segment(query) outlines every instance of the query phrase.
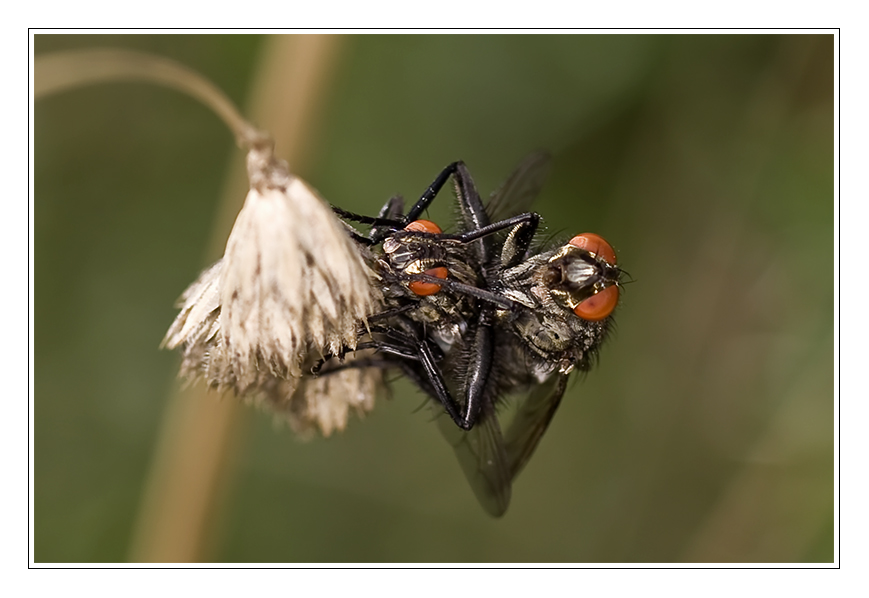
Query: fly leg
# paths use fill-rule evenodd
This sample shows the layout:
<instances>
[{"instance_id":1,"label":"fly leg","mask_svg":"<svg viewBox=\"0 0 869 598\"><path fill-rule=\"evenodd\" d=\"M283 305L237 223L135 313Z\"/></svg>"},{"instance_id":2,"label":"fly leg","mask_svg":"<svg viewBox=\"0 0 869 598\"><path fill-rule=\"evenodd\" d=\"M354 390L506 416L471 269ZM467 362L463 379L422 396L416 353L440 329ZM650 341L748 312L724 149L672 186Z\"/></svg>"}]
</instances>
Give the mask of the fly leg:
<instances>
[{"instance_id":1,"label":"fly leg","mask_svg":"<svg viewBox=\"0 0 869 598\"><path fill-rule=\"evenodd\" d=\"M538 214L531 212L527 212L461 234L438 234L434 238L454 240L464 243L469 243L511 227L512 229L505 240L501 252L500 261L503 268L515 266L525 257L539 225L540 218Z\"/></svg>"},{"instance_id":2,"label":"fly leg","mask_svg":"<svg viewBox=\"0 0 869 598\"><path fill-rule=\"evenodd\" d=\"M539 224L539 215L532 212L527 212L460 234L450 234L442 233L433 236L438 239L445 239L456 240L462 243L468 243L508 228L514 227L513 235L516 229L524 230L523 237L532 238Z\"/></svg>"},{"instance_id":3,"label":"fly leg","mask_svg":"<svg viewBox=\"0 0 869 598\"><path fill-rule=\"evenodd\" d=\"M479 412L479 405L474 412L470 409L471 405L467 405L464 414L447 387L442 373L433 356L430 343L427 339L422 339L417 346L418 357L426 377L431 386L434 398L438 400L456 424L456 425L465 430L471 429Z\"/></svg>"},{"instance_id":4,"label":"fly leg","mask_svg":"<svg viewBox=\"0 0 869 598\"><path fill-rule=\"evenodd\" d=\"M414 274L399 278L403 280L424 282L438 285L458 293L464 294L487 302L497 306L503 309L509 309L514 306L514 302L504 296L489 290L458 282L448 278L444 279L439 278L426 274Z\"/></svg>"},{"instance_id":5,"label":"fly leg","mask_svg":"<svg viewBox=\"0 0 869 598\"><path fill-rule=\"evenodd\" d=\"M387 355L401 358L393 364L399 367L417 381L425 380L426 384L418 384L440 403L458 426L463 429L468 430L473 427L480 409L480 402L475 394L473 399L467 402L463 411L449 391L438 363L441 352L426 337L416 338L400 330L383 327L373 327L371 332L381 332L388 337L383 340L366 341L357 345L357 349L374 349ZM326 362L335 357L343 357L343 355L329 355L320 360L312 369L312 374L318 375ZM342 364L322 374L326 375L355 365L351 362L347 364ZM491 337L486 335L484 341L491 348ZM360 360L359 367L364 367L366 360ZM418 369L413 364L418 364Z\"/></svg>"},{"instance_id":6,"label":"fly leg","mask_svg":"<svg viewBox=\"0 0 869 598\"><path fill-rule=\"evenodd\" d=\"M417 349L420 363L433 391L433 395L441 404L457 426L466 431L474 427L480 415L493 360L494 346L491 324L486 317L474 331L471 348L471 361L468 368L464 391L465 401L463 406L459 405L452 396L444 380L443 375L431 352L431 345L427 338L420 340ZM490 313L491 309L483 312Z\"/></svg>"},{"instance_id":7,"label":"fly leg","mask_svg":"<svg viewBox=\"0 0 869 598\"><path fill-rule=\"evenodd\" d=\"M332 209L335 214L342 218L363 224L372 225L372 230L368 237L366 237L352 230L348 231L351 237L357 242L363 245L370 246L376 245L393 230L397 230L403 228L402 221L378 217L371 217L357 214L332 205Z\"/></svg>"},{"instance_id":8,"label":"fly leg","mask_svg":"<svg viewBox=\"0 0 869 598\"><path fill-rule=\"evenodd\" d=\"M472 230L477 230L487 226L490 222L484 206L470 174L463 162L457 161L447 166L426 190L404 218L405 226L416 219L426 210L448 179L453 176L455 184L457 198L462 217L466 227ZM478 260L482 264L488 262L490 251L490 241L484 240L474 245Z\"/></svg>"},{"instance_id":9,"label":"fly leg","mask_svg":"<svg viewBox=\"0 0 869 598\"><path fill-rule=\"evenodd\" d=\"M423 193L404 218L404 222L405 226L411 222L417 220L422 213L427 209L451 175L455 174L460 166L464 168L463 162L453 162L443 169L433 182Z\"/></svg>"},{"instance_id":10,"label":"fly leg","mask_svg":"<svg viewBox=\"0 0 869 598\"><path fill-rule=\"evenodd\" d=\"M404 199L399 195L395 195L389 199L378 214L378 218L389 221L399 220L402 216L404 209ZM372 244L376 244L377 240L385 238L393 229L390 225L374 225L371 229L368 237Z\"/></svg>"},{"instance_id":11,"label":"fly leg","mask_svg":"<svg viewBox=\"0 0 869 598\"><path fill-rule=\"evenodd\" d=\"M409 330L403 331L389 326L371 326L371 333L385 336L358 344L356 349L374 349L397 360L388 363L400 368L424 390L440 403L456 424L465 431L471 429L477 421L482 406L483 396L491 369L494 349L491 322L492 308L483 310L482 321L473 333L471 365L468 370L467 387L464 392L466 400L464 406L458 404L448 388L439 364L444 357L439 348L427 337ZM335 356L330 355L321 360L313 369L311 373L318 374L326 362ZM324 375L346 367L355 367L353 361L323 373ZM366 363L363 358L357 367L365 367ZM405 325L413 326L412 322L406 320Z\"/></svg>"},{"instance_id":12,"label":"fly leg","mask_svg":"<svg viewBox=\"0 0 869 598\"><path fill-rule=\"evenodd\" d=\"M532 213L527 213L507 220L516 220L517 222L506 238L502 247L500 256L501 268L505 269L513 267L517 265L527 256L529 249L537 230L539 223L539 215Z\"/></svg>"},{"instance_id":13,"label":"fly leg","mask_svg":"<svg viewBox=\"0 0 869 598\"><path fill-rule=\"evenodd\" d=\"M414 338L399 330L385 326L377 325L371 325L368 332L372 334L371 340L358 343L353 351L360 351L368 349L373 349L385 354L391 355L411 360L418 360L418 353L416 349L417 342ZM315 376L320 375L322 369L326 363L335 358L342 360L350 350L344 349L338 353L326 355L311 368L311 373ZM321 373L328 374L338 370L340 365ZM382 335L384 339L373 338L374 333Z\"/></svg>"},{"instance_id":14,"label":"fly leg","mask_svg":"<svg viewBox=\"0 0 869 598\"><path fill-rule=\"evenodd\" d=\"M469 172L463 162L458 161L450 164L442 170L407 213L401 220L402 225L398 228L403 228L420 217L423 212L428 208L451 176L454 177L459 204L464 218L469 221L470 227L476 229L487 225L489 220ZM385 231L383 235L375 238L379 243L389 232Z\"/></svg>"},{"instance_id":15,"label":"fly leg","mask_svg":"<svg viewBox=\"0 0 869 598\"><path fill-rule=\"evenodd\" d=\"M373 349L383 353L400 357L407 359L417 359L417 352L400 345L394 345L376 341L368 341L357 344L355 351L360 351L368 349ZM334 355L330 354L319 360L311 369L311 373L315 376L323 374L329 374L349 366L355 368L355 361L349 362L349 364L343 364L331 368L325 372L321 370L329 361L336 357L343 360L346 354Z\"/></svg>"},{"instance_id":16,"label":"fly leg","mask_svg":"<svg viewBox=\"0 0 869 598\"><path fill-rule=\"evenodd\" d=\"M391 232L402 229L415 220L427 209L450 177L454 176L459 204L463 216L469 227L475 230L487 226L490 222L470 174L462 161L456 161L444 168L411 208L405 216L400 215L403 202L400 197L393 197L383 208L377 217L369 217L344 210L336 206L332 206L333 211L340 217L364 224L372 225L372 230L368 238L353 234L354 240L367 245L375 245L383 241ZM479 256L483 262L489 253L481 247Z\"/></svg>"},{"instance_id":17,"label":"fly leg","mask_svg":"<svg viewBox=\"0 0 869 598\"><path fill-rule=\"evenodd\" d=\"M464 422L468 427L458 424L464 429L470 429L476 421L482 409L485 393L489 387L489 382L494 356L494 349L492 324L494 307L488 306L481 311L478 325L473 335L468 367L465 377L466 379L465 385L466 410Z\"/></svg>"},{"instance_id":18,"label":"fly leg","mask_svg":"<svg viewBox=\"0 0 869 598\"><path fill-rule=\"evenodd\" d=\"M340 217L364 224L369 224L373 227L368 239L354 234L354 239L361 243L368 245L375 245L381 242L393 231L402 229L412 222L418 219L420 214L425 211L437 195L451 175L455 174L460 166L466 174L467 172L462 162L454 162L445 167L405 216L400 217L402 199L396 197L392 198L383 208L378 217L369 217L344 210L332 205L333 211ZM399 210L395 211L397 205Z\"/></svg>"}]
</instances>

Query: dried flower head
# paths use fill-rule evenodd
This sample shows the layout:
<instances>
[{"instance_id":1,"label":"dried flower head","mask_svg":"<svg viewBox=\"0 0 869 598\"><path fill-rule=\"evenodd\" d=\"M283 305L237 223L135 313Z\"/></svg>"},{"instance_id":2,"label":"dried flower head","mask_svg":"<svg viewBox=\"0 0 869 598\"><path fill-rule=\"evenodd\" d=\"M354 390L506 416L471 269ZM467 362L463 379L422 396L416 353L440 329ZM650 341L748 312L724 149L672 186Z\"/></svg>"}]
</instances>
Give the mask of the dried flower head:
<instances>
[{"instance_id":1,"label":"dried flower head","mask_svg":"<svg viewBox=\"0 0 869 598\"><path fill-rule=\"evenodd\" d=\"M315 425L325 434L345 426L350 406L362 412L371 408L380 372L346 370L321 379L302 379L316 358L355 349L358 330L379 302L372 280L374 275L328 205L304 181L290 174L285 164L273 158L270 145L258 146L248 153L248 168L251 188L229 236L224 257L204 272L181 296L179 314L167 333L162 346L182 349L181 375L188 377L200 376L217 389L232 389L241 396L260 396L252 400L285 412L295 430L306 430Z\"/></svg>"},{"instance_id":2,"label":"dried flower head","mask_svg":"<svg viewBox=\"0 0 869 598\"><path fill-rule=\"evenodd\" d=\"M338 371L325 376L313 377L309 376L290 380L273 378L252 398L256 403L269 409L285 419L293 431L304 437L310 437L316 430L326 437L335 431L342 432L345 428L351 411L360 416L373 408L375 394L383 385L383 372L378 368L352 368Z\"/></svg>"}]
</instances>

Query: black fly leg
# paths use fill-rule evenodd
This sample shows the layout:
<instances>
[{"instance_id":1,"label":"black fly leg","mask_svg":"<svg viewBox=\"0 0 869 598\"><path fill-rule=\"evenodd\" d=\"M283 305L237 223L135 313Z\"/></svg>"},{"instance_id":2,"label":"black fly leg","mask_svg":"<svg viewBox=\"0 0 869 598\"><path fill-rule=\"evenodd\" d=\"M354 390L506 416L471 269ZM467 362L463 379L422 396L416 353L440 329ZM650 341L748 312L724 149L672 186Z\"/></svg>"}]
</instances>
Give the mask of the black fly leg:
<instances>
[{"instance_id":1,"label":"black fly leg","mask_svg":"<svg viewBox=\"0 0 869 598\"><path fill-rule=\"evenodd\" d=\"M483 310L480 323L473 334L470 361L468 366L465 392L465 402L463 407L456 402L446 385L441 371L431 351L431 345L427 338L420 340L417 346L419 361L430 384L433 395L441 404L457 426L464 430L469 430L474 427L480 415L492 365L494 353L493 336L491 325L491 308Z\"/></svg>"},{"instance_id":2,"label":"black fly leg","mask_svg":"<svg viewBox=\"0 0 869 598\"><path fill-rule=\"evenodd\" d=\"M372 225L372 229L368 238L354 235L354 239L363 244L371 246L381 243L391 232L405 228L408 224L418 219L419 215L426 210L451 175L455 174L460 162L454 162L447 166L430 185L406 215L402 217L403 199L398 196L392 197L382 209L378 217L369 217L344 210L332 205L333 211L342 218L364 224Z\"/></svg>"},{"instance_id":3,"label":"black fly leg","mask_svg":"<svg viewBox=\"0 0 869 598\"><path fill-rule=\"evenodd\" d=\"M382 353L412 360L418 359L417 352L400 345L396 345L375 341L368 341L357 344L355 351L360 351L368 349L373 349ZM333 367L325 372L321 370L330 360L336 357L343 360L344 355L332 355L330 354L321 359L311 368L311 372L314 376L327 375L349 367L365 367L358 364L357 361L361 363L366 360L356 360Z\"/></svg>"},{"instance_id":4,"label":"black fly leg","mask_svg":"<svg viewBox=\"0 0 869 598\"><path fill-rule=\"evenodd\" d=\"M504 296L488 290L458 282L448 278L444 279L425 274L414 274L399 278L409 281L419 281L438 285L458 293L473 297L492 304L504 309L509 309L514 306L514 302Z\"/></svg>"},{"instance_id":5,"label":"black fly leg","mask_svg":"<svg viewBox=\"0 0 869 598\"><path fill-rule=\"evenodd\" d=\"M489 226L491 221L470 174L463 162L458 162L454 179L459 206L466 230L474 231L484 229ZM481 264L487 264L491 255L491 240L479 237L484 239L474 245L476 249Z\"/></svg>"},{"instance_id":6,"label":"black fly leg","mask_svg":"<svg viewBox=\"0 0 869 598\"><path fill-rule=\"evenodd\" d=\"M518 265L527 255L532 242L537 230L539 222L539 215L532 213L522 215L530 217L526 220L518 223L509 233L502 246L500 259L502 268L509 268Z\"/></svg>"},{"instance_id":7,"label":"black fly leg","mask_svg":"<svg viewBox=\"0 0 869 598\"><path fill-rule=\"evenodd\" d=\"M438 176L422 195L404 218L405 226L418 218L428 207L451 175L454 179L458 203L465 226L471 230L479 230L489 225L490 221L470 174L463 162L457 161L447 166ZM474 245L478 260L482 264L487 263L490 255L490 242L485 239L479 243Z\"/></svg>"},{"instance_id":8,"label":"black fly leg","mask_svg":"<svg viewBox=\"0 0 869 598\"><path fill-rule=\"evenodd\" d=\"M392 231L402 227L402 215L404 202L402 196L392 196L382 208L377 217L369 217L344 210L332 205L333 212L347 220L372 225L369 235L365 237L351 230L350 234L356 242L368 246L372 246L378 243Z\"/></svg>"},{"instance_id":9,"label":"black fly leg","mask_svg":"<svg viewBox=\"0 0 869 598\"><path fill-rule=\"evenodd\" d=\"M479 403L475 406L476 410L472 412L469 408L470 404L466 405L465 413L461 413L460 407L453 398L446 385L442 373L433 356L430 343L427 339L421 339L417 347L419 361L434 392L434 396L441 404L456 424L456 425L465 430L472 429L479 411Z\"/></svg>"},{"instance_id":10,"label":"black fly leg","mask_svg":"<svg viewBox=\"0 0 869 598\"><path fill-rule=\"evenodd\" d=\"M531 212L521 214L460 234L438 234L435 238L444 239L456 240L464 243L468 243L508 228L515 227L511 234L515 234L516 229L527 230L528 238L532 238L539 224L539 215Z\"/></svg>"},{"instance_id":11,"label":"black fly leg","mask_svg":"<svg viewBox=\"0 0 869 598\"><path fill-rule=\"evenodd\" d=\"M399 195L395 195L388 200L386 204L382 207L377 218L387 222L395 222L401 220L404 208L404 199ZM387 223L383 225L374 225L369 232L368 239L374 244L386 237L395 228Z\"/></svg>"},{"instance_id":12,"label":"black fly leg","mask_svg":"<svg viewBox=\"0 0 869 598\"><path fill-rule=\"evenodd\" d=\"M403 218L403 199L399 196L392 197L383 207L377 217L366 216L347 211L332 205L333 211L342 218L373 226L368 238L351 233L356 241L369 245L378 244L393 231L402 229L415 220L429 207L450 176L454 177L459 206L469 231L460 235L438 235L438 238L453 239L468 243L484 238L493 233L515 225L510 238L517 237L517 245L522 245L524 252L530 244L539 223L539 215L530 212L518 215L495 223L491 223L471 177L463 162L457 161L444 168ZM487 263L491 253L488 240L476 245L481 263ZM521 231L521 241L516 235Z\"/></svg>"},{"instance_id":13,"label":"black fly leg","mask_svg":"<svg viewBox=\"0 0 869 598\"><path fill-rule=\"evenodd\" d=\"M393 220L386 218L372 217L361 215L332 206L332 209L335 214L344 219L374 226L372 231L386 229L381 238L373 239L370 234L368 238L352 231L349 231L352 238L357 242L363 245L372 246L380 242L390 231L402 228L403 226L401 220Z\"/></svg>"},{"instance_id":14,"label":"black fly leg","mask_svg":"<svg viewBox=\"0 0 869 598\"><path fill-rule=\"evenodd\" d=\"M416 347L417 343L416 339L396 329L377 325L373 325L369 327L371 333L381 333L387 338L383 340L373 339L358 343L353 351L359 351L369 349L373 349L386 354L412 360L418 360L418 353ZM349 350L344 349L340 353L326 355L311 368L311 373L316 376L321 374L321 370L327 362L334 358L343 359ZM323 374L331 373L340 368L336 367Z\"/></svg>"},{"instance_id":15,"label":"black fly leg","mask_svg":"<svg viewBox=\"0 0 869 598\"><path fill-rule=\"evenodd\" d=\"M420 217L423 212L428 208L449 178L454 177L458 199L463 215L469 222L469 226L474 229L478 229L488 224L489 220L472 179L463 162L458 161L450 164L442 170L436 178L427 188L401 221L402 225L397 228L403 228ZM387 230L371 238L377 242L382 241L389 231ZM384 225L391 225L396 215L392 215L388 218L381 218Z\"/></svg>"},{"instance_id":16,"label":"black fly leg","mask_svg":"<svg viewBox=\"0 0 869 598\"><path fill-rule=\"evenodd\" d=\"M366 346L398 358L402 369L414 372L419 379L426 378L425 390L440 402L457 426L469 431L476 422L481 411L492 368L494 349L492 322L495 308L508 309L513 306L512 302L489 289L485 282L478 287L419 274L412 278L439 285L485 302L478 315L470 324L469 353L463 388L464 405L457 403L450 393L433 350L436 346L424 335L401 333L392 329L386 341L374 341ZM380 243L394 231L403 229L418 218L427 209L449 179L453 177L465 232L459 235L430 235L435 238L456 240L472 248L478 264L485 269L494 259L492 234L513 227L500 257L502 263L521 260L530 245L539 223L539 215L528 212L492 224L469 173L463 162L454 162L442 170L404 217L400 217L401 209L399 201L394 198L387 202L377 218L365 217L334 208L335 212L342 217L372 226L369 238L355 240L371 246Z\"/></svg>"},{"instance_id":17,"label":"black fly leg","mask_svg":"<svg viewBox=\"0 0 869 598\"><path fill-rule=\"evenodd\" d=\"M366 216L347 211L332 205L333 211L340 217L363 224L372 225L372 230L367 240L355 234L354 239L367 245L375 245L381 242L393 231L402 229L415 220L428 208L449 178L454 177L460 210L470 232L461 236L468 238L463 242L470 242L512 225L511 221L524 215L503 221L494 228L490 228L489 218L471 177L463 162L457 161L444 168L411 208L405 216L401 217L403 201L400 196L393 197L384 205L377 217ZM479 244L478 256L483 263L488 262L489 253L488 242ZM455 236L448 236L444 238L459 238Z\"/></svg>"},{"instance_id":18,"label":"black fly leg","mask_svg":"<svg viewBox=\"0 0 869 598\"><path fill-rule=\"evenodd\" d=\"M511 267L523 259L528 250L539 225L539 214L528 212L491 224L479 229L456 235L448 234L431 235L437 239L455 240L464 243L470 243L507 228L513 227L504 243L500 258L502 268ZM449 279L441 279L425 274L410 275L407 280L417 280L439 285L455 292L471 296L502 308L509 309L513 306L513 302L503 296L483 288L465 284Z\"/></svg>"},{"instance_id":19,"label":"black fly leg","mask_svg":"<svg viewBox=\"0 0 869 598\"><path fill-rule=\"evenodd\" d=\"M487 307L481 311L478 327L474 332L466 377L466 412L463 419L468 426L459 426L469 430L476 422L482 407L484 394L487 390L494 357L494 350L492 324L492 307Z\"/></svg>"},{"instance_id":20,"label":"black fly leg","mask_svg":"<svg viewBox=\"0 0 869 598\"><path fill-rule=\"evenodd\" d=\"M483 360L485 367L476 369L477 375L472 375L471 388L477 389L469 393L464 412L451 394L445 382L438 362L443 356L439 349L426 338L415 338L408 334L393 328L372 326L372 332L384 334L388 339L366 341L357 345L357 350L374 349L387 355L399 358L394 364L406 372L413 372L415 378L425 378L427 383L424 387L433 398L437 399L458 426L468 431L475 423L480 410L481 391L491 363L491 330L487 327L483 335L477 334L477 338L482 340L482 345L489 353L488 359ZM311 369L314 375L326 375L351 367L366 367L366 359L339 365L325 372L319 372L330 359L343 356L328 355L321 360ZM400 361L418 365L406 367ZM480 340L476 340L475 349L481 344Z\"/></svg>"},{"instance_id":21,"label":"black fly leg","mask_svg":"<svg viewBox=\"0 0 869 598\"><path fill-rule=\"evenodd\" d=\"M462 413L444 383L442 373L433 359L429 358L430 348L427 338L419 342L420 361L431 383L436 396L458 427L469 431L477 421L482 407L483 396L487 387L492 364L494 348L491 324L494 307L489 305L480 311L477 321L472 324L473 333L464 392L465 396L464 408ZM464 243L471 243L479 264L483 266L489 263L491 255L491 241L487 236L493 232L506 228L512 224L505 224L500 228L489 230L490 221L469 172L462 161L447 166L405 217L408 222L417 219L452 173L454 179L459 206L466 229L473 231L485 231L476 235L458 239ZM444 286L503 307L510 307L511 303L485 288L479 288L448 281Z\"/></svg>"},{"instance_id":22,"label":"black fly leg","mask_svg":"<svg viewBox=\"0 0 869 598\"><path fill-rule=\"evenodd\" d=\"M404 218L404 226L418 219L421 214L427 209L451 175L456 174L460 165L464 167L462 162L453 162L441 171L441 172L412 207Z\"/></svg>"},{"instance_id":23,"label":"black fly leg","mask_svg":"<svg viewBox=\"0 0 869 598\"><path fill-rule=\"evenodd\" d=\"M393 231L403 229L410 223L418 219L420 214L425 211L437 195L451 175L455 174L460 166L465 173L464 165L460 162L453 162L445 168L441 172L416 202L407 215L400 217L404 201L398 196L391 198L383 208L378 217L369 217L344 210L332 205L332 210L341 218L373 226L368 239L357 235L352 235L356 241L369 246L375 245L381 242Z\"/></svg>"},{"instance_id":24,"label":"black fly leg","mask_svg":"<svg viewBox=\"0 0 869 598\"><path fill-rule=\"evenodd\" d=\"M380 352L398 358L394 364L418 380L424 378L427 384L418 384L440 403L457 425L464 430L472 429L477 420L482 404L482 398L491 367L493 354L492 332L490 323L491 308L483 311L485 324L481 324L474 333L473 354L468 373L469 377L464 408L455 401L447 386L438 362L444 357L439 348L426 337L419 338L412 333L385 326L371 326L372 333L385 335L385 339L368 341L358 344L357 349L374 349ZM353 362L335 367L324 375L347 367L354 367ZM365 367L365 359L359 361L359 367ZM323 360L317 365L321 367L331 356ZM411 322L407 321L408 326L412 326ZM319 368L315 368L315 375Z\"/></svg>"}]
</instances>

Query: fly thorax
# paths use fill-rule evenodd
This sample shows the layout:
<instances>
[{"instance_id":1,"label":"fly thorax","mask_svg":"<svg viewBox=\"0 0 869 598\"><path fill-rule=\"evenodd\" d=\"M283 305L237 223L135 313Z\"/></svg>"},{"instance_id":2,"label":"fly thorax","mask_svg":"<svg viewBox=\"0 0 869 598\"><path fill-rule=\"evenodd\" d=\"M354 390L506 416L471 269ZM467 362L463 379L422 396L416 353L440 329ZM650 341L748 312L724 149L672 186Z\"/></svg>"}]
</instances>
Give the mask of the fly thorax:
<instances>
[{"instance_id":1,"label":"fly thorax","mask_svg":"<svg viewBox=\"0 0 869 598\"><path fill-rule=\"evenodd\" d=\"M571 350L575 344L574 337L574 331L566 320L559 314L547 314L545 309L535 310L522 310L513 322L515 330L529 348L542 357L551 359Z\"/></svg>"},{"instance_id":2,"label":"fly thorax","mask_svg":"<svg viewBox=\"0 0 869 598\"><path fill-rule=\"evenodd\" d=\"M500 290L500 294L514 302L529 308L533 308L537 307L538 303L532 296L531 294L519 289L508 288Z\"/></svg>"}]
</instances>

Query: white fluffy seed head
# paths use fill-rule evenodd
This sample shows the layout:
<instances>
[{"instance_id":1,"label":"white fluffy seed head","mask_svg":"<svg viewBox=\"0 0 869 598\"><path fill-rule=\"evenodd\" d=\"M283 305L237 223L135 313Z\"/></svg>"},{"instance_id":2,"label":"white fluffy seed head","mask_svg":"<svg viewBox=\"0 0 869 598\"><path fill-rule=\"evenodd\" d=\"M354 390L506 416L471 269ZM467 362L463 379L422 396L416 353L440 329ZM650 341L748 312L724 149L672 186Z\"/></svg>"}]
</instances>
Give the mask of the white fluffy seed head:
<instances>
[{"instance_id":1,"label":"white fluffy seed head","mask_svg":"<svg viewBox=\"0 0 869 598\"><path fill-rule=\"evenodd\" d=\"M318 428L325 434L344 428L350 407L362 412L371 409L380 371L350 370L315 379L303 378L317 358L355 348L358 331L379 303L372 272L330 207L302 180L289 174L284 164L272 158L270 148L256 148L247 155L251 189L229 237L223 259L208 269L181 295L181 311L163 341L163 347L182 349L181 375L202 378L219 389L232 389L244 397L259 395L263 403L286 414L295 430Z\"/></svg>"}]
</instances>

